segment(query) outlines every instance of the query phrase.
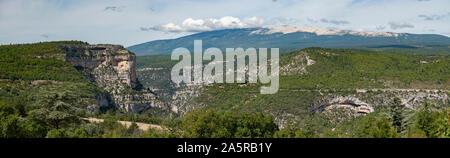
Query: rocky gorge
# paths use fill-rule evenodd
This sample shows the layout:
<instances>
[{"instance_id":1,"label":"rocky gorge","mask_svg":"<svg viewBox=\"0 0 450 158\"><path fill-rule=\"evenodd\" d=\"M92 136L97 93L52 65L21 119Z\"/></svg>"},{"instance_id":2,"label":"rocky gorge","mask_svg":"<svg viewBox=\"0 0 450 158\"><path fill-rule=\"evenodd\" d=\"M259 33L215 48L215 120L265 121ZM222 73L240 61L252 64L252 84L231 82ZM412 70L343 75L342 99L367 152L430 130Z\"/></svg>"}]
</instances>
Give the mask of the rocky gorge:
<instances>
[{"instance_id":1,"label":"rocky gorge","mask_svg":"<svg viewBox=\"0 0 450 158\"><path fill-rule=\"evenodd\" d=\"M127 50L122 46L118 45L100 44L99 45L73 46L60 46L66 53L64 61L73 66L91 81L97 83L100 88L104 89L108 93L104 94L100 94L97 98L97 104L92 107L88 108L88 112L92 112L98 109L112 107L125 112L142 113L152 108L169 109L167 105L158 100L158 96L153 93L142 88L142 86L136 77L136 56Z\"/></svg>"},{"instance_id":2,"label":"rocky gorge","mask_svg":"<svg viewBox=\"0 0 450 158\"><path fill-rule=\"evenodd\" d=\"M199 102L195 98L202 95L203 90L210 89L209 87L201 84L197 85L179 85L175 84L170 81L170 65L166 66L136 66L136 56L121 46L115 45L90 45L86 46L62 46L61 48L67 53L64 60L81 72L90 80L96 83L107 92L97 99L98 104L96 108L108 106L113 106L121 111L135 113L142 113L152 109L158 110L162 110L182 116L188 112L197 109L210 108L209 105ZM408 110L416 110L420 108L425 101L438 105L447 106L449 103L448 95L446 90L409 89L388 88L384 89L343 89L339 90L321 89L285 89L281 88L282 93L290 93L290 95L298 93L316 94L315 98L310 98L310 103L291 103L299 107L307 107L304 112L326 115L338 120L344 120L372 113L378 109L389 108L389 103L393 98L397 97L402 100L402 105ZM320 61L314 60L309 52L302 51L292 57L288 58L282 58L281 75L298 75L302 76L315 72L310 72L309 67L314 66ZM298 113L278 109L273 109L262 107L265 112L274 115L275 120L281 127L290 120L301 120ZM322 52L320 54L328 57L336 54L332 53ZM341 112L345 110L345 115L336 115ZM245 85L239 85L238 87L247 86Z\"/></svg>"}]
</instances>

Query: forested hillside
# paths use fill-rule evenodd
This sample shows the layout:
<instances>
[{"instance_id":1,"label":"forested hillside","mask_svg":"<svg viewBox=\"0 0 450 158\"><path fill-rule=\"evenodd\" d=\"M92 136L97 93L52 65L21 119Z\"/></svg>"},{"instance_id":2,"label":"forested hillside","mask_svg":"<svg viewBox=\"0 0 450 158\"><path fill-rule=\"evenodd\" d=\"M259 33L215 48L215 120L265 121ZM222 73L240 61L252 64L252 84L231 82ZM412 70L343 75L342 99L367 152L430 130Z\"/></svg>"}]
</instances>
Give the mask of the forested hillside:
<instances>
[{"instance_id":1,"label":"forested hillside","mask_svg":"<svg viewBox=\"0 0 450 158\"><path fill-rule=\"evenodd\" d=\"M427 56L423 55L413 55L409 53L368 51L361 49L335 49L309 48L282 55L280 61L281 70L280 91L273 95L259 95L260 84L215 84L202 88L199 96L194 98L185 105L185 109L198 108L205 110L215 110L218 116L226 113L259 112L274 116L274 121L283 128L273 137L445 137L449 126L447 122L449 103L448 97L450 64L448 55ZM170 69L176 62L170 61L170 55L138 57L138 74L143 84L163 91L165 86L170 86ZM374 112L367 114L360 114L339 108L326 111L314 111L314 106L323 104L330 98L341 97L352 99L359 99L366 102L374 108ZM205 123L220 127L222 123L216 119L204 119ZM424 125L423 119L428 119L428 125ZM160 77L154 74L167 74ZM343 102L353 103L351 99ZM400 107L393 113L394 107ZM398 123L394 123L394 115ZM207 116L213 117L211 113ZM396 102L394 98L399 98Z\"/></svg>"},{"instance_id":2,"label":"forested hillside","mask_svg":"<svg viewBox=\"0 0 450 158\"><path fill-rule=\"evenodd\" d=\"M448 97L450 85L450 59L448 55L434 56L413 55L400 53L381 53L350 49L336 49L308 48L281 56L280 63L281 71L279 92L272 95L263 95L259 93L260 84L214 84L203 89L200 96L193 99L190 105L206 109L214 109L220 111L237 111L264 112L274 115L277 123L284 125L289 125L291 121L297 122L297 126L301 128L308 128L309 124L314 124L314 130L318 136L325 137L326 131L338 128L344 128L350 125L355 126L345 130L350 130L365 123L360 123L366 119L366 123L373 123L377 120L388 119L393 116L389 113L395 98L402 100L398 103L402 110L401 115L405 117L402 121L412 124L417 111L424 108L423 104L429 104L427 108L437 111L446 111L450 106ZM360 114L360 112L350 111L346 108L338 108L348 106L358 107L368 104L375 112L368 114ZM332 109L327 108L317 111L318 106L326 105L339 107ZM440 124L448 129L449 123ZM402 128L401 133L405 134L406 128ZM346 138L351 135L343 134Z\"/></svg>"},{"instance_id":3,"label":"forested hillside","mask_svg":"<svg viewBox=\"0 0 450 158\"><path fill-rule=\"evenodd\" d=\"M64 62L64 53L59 46L64 45L87 45L87 43L74 41L0 46L0 137L5 138L28 137L39 138L43 137L52 138L65 137L82 138L165 137L239 137L392 137L449 137L450 130L448 122L449 118L449 55L431 56L412 55L397 53L380 53L349 49L334 49L308 48L281 56L281 76L279 92L273 95L259 95L260 84L215 84L200 88L199 96L187 101L183 108L189 110L176 116L163 117L164 111L158 112L157 108L145 113L127 113L113 109L101 109L93 113L88 113L89 107L97 103L98 97L106 92L94 82L90 81L72 66ZM170 69L176 61L170 61L170 56L137 57L137 76L146 88L170 94L172 90L177 90L170 82ZM139 129L137 124L132 124L128 127L118 122L118 120L161 125L162 129L150 129L146 131ZM103 118L104 122L89 122L85 118ZM360 107L370 107L374 110L362 111ZM170 101L171 97L163 98Z\"/></svg>"}]
</instances>

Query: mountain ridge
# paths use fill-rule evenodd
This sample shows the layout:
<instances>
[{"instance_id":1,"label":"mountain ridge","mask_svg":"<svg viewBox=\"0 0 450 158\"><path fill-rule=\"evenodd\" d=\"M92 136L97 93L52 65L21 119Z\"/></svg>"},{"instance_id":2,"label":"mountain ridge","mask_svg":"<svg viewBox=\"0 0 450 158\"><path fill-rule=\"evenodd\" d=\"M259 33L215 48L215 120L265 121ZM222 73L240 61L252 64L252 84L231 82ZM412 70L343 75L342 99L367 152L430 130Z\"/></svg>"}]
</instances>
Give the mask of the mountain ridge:
<instances>
[{"instance_id":1,"label":"mountain ridge","mask_svg":"<svg viewBox=\"0 0 450 158\"><path fill-rule=\"evenodd\" d=\"M138 56L169 54L176 48L180 47L184 47L192 51L194 40L203 40L203 48L215 47L224 50L227 48L235 48L239 47L248 48L252 47L257 48L280 48L280 53L287 53L299 49L310 47L337 48L363 48L368 49L388 47L390 48L403 47L409 47L412 49L423 49L422 54L430 52L429 48L438 48L444 52L450 52L450 38L446 36L434 34L420 34L381 32L365 32L346 30L325 30L310 28L302 28L289 27L285 28L252 28L230 29L218 30L202 32L174 39L160 40L156 40L128 47L126 48L133 52Z\"/></svg>"}]
</instances>

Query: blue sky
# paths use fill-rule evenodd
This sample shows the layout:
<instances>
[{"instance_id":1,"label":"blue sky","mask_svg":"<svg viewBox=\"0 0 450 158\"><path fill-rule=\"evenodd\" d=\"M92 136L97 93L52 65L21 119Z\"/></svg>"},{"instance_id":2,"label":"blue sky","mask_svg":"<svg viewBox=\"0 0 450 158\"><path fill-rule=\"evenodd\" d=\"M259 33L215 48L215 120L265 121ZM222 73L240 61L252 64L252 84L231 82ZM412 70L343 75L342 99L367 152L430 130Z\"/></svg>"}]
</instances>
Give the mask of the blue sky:
<instances>
[{"instance_id":1,"label":"blue sky","mask_svg":"<svg viewBox=\"0 0 450 158\"><path fill-rule=\"evenodd\" d=\"M42 41L67 40L80 40L92 43L109 43L129 46L154 40L174 38L198 32L218 29L252 27L268 27L282 25L289 25L301 27L312 27L324 29L340 29L362 31L424 33L439 34L450 36L450 0L444 0L187 0L183 1L169 0L0 0L0 44L37 42Z\"/></svg>"}]
</instances>

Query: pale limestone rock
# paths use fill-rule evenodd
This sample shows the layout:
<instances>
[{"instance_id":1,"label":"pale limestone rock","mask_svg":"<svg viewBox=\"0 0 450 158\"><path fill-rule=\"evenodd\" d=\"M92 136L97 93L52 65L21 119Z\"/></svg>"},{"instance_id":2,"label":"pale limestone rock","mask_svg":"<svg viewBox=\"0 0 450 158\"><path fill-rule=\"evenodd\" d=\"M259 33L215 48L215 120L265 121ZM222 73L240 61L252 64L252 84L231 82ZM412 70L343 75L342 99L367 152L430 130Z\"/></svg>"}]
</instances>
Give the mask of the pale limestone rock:
<instances>
[{"instance_id":1,"label":"pale limestone rock","mask_svg":"<svg viewBox=\"0 0 450 158\"><path fill-rule=\"evenodd\" d=\"M66 53L65 61L75 67L89 79L96 82L97 84L111 95L111 100L108 104L104 102L108 102L105 96L102 95L98 97L97 101L98 105L89 107L87 112L93 112L100 107L112 105L121 110L128 112L142 113L151 108L157 108L168 109L166 105L157 100L157 96L155 94L145 91L137 91L133 89L137 86L136 71L136 56L127 50L123 46L117 45L107 45L104 44L100 45L74 46L60 46Z\"/></svg>"}]
</instances>

